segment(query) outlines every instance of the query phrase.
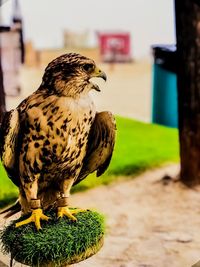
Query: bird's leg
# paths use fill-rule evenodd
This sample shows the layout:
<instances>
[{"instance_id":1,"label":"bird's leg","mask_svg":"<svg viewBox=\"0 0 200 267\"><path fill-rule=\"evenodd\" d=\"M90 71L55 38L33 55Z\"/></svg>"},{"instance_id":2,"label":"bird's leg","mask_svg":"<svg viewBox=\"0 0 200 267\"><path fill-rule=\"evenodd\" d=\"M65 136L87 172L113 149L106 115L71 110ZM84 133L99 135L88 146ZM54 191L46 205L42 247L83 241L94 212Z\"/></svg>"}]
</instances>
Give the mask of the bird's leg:
<instances>
[{"instance_id":1,"label":"bird's leg","mask_svg":"<svg viewBox=\"0 0 200 267\"><path fill-rule=\"evenodd\" d=\"M68 179L63 182L63 190L62 197L57 200L58 212L58 218L62 218L64 215L68 217L70 219L74 221L77 221L77 218L72 214L76 214L80 212L81 212L85 211L81 209L71 209L70 210L68 201L70 194L70 190L73 184L74 180L75 179Z\"/></svg>"},{"instance_id":2,"label":"bird's leg","mask_svg":"<svg viewBox=\"0 0 200 267\"><path fill-rule=\"evenodd\" d=\"M25 188L26 197L32 211L32 213L30 217L29 218L17 223L16 222L16 227L19 227L23 225L28 224L32 222L35 223L37 230L40 230L41 228L40 220L44 220L48 221L49 217L48 218L45 214L44 216L41 206L41 202L40 199L37 199L37 194L38 188L37 181L32 182L34 183L28 184L27 184Z\"/></svg>"}]
</instances>

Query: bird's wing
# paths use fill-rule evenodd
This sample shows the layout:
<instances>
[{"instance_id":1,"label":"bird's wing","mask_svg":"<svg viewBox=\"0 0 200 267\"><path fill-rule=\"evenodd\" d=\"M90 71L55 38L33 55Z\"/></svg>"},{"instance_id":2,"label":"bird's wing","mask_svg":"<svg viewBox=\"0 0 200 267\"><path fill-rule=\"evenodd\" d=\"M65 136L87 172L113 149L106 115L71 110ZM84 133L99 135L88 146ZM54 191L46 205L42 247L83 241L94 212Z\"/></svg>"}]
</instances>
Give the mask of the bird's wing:
<instances>
[{"instance_id":1,"label":"bird's wing","mask_svg":"<svg viewBox=\"0 0 200 267\"><path fill-rule=\"evenodd\" d=\"M109 112L100 112L102 113L97 113L91 128L88 139L86 155L85 155L82 168L78 178L75 182L75 184L79 183L82 180L89 174L97 170L97 177L101 175L105 172L109 165L112 155L114 147L115 141L115 136L116 126L114 116Z\"/></svg>"},{"instance_id":2,"label":"bird's wing","mask_svg":"<svg viewBox=\"0 0 200 267\"><path fill-rule=\"evenodd\" d=\"M5 113L1 126L0 131L0 156L3 164L8 174L8 175L15 185L19 186L19 179L18 174L16 177L16 170L17 172L16 165L16 154L19 135L20 124L19 121L19 113L17 109L14 109L10 111Z\"/></svg>"}]
</instances>

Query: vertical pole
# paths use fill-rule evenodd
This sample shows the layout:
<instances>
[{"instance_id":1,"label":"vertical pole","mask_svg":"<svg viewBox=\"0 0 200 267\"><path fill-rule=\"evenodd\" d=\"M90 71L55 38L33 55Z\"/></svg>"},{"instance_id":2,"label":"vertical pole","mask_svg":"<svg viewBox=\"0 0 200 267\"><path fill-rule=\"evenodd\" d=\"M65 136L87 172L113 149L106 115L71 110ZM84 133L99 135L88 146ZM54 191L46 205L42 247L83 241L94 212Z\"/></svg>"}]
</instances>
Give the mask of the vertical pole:
<instances>
[{"instance_id":1,"label":"vertical pole","mask_svg":"<svg viewBox=\"0 0 200 267\"><path fill-rule=\"evenodd\" d=\"M177 49L178 71L177 75L178 79L179 124L180 153L181 163L181 170L180 177L183 183L192 186L200 184L200 7L197 5L199 1L187 0L175 0L176 22Z\"/></svg>"}]
</instances>

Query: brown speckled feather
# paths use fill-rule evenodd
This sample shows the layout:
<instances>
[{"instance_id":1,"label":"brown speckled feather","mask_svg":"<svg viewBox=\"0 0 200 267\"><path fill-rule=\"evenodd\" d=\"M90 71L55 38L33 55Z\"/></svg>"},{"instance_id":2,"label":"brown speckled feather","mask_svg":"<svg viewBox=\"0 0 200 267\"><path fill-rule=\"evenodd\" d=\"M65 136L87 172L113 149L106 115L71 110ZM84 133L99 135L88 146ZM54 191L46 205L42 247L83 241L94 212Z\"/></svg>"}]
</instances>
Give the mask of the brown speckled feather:
<instances>
[{"instance_id":1,"label":"brown speckled feather","mask_svg":"<svg viewBox=\"0 0 200 267\"><path fill-rule=\"evenodd\" d=\"M114 147L115 142L115 138L116 126L114 116L109 112L100 112L102 113L97 113L89 134L87 146L87 150L86 155L83 161L83 166L79 176L75 183L76 184L83 180L86 176L95 171L97 171L97 177L101 175L105 172L109 165L112 155Z\"/></svg>"}]
</instances>

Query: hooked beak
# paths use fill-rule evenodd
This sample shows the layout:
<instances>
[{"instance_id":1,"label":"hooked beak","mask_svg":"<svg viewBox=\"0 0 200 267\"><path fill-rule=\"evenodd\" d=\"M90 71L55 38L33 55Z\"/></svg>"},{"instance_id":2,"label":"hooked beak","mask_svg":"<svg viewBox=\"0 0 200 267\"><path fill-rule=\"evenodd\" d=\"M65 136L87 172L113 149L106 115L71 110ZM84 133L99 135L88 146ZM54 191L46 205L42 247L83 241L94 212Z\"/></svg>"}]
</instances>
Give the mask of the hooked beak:
<instances>
[{"instance_id":1,"label":"hooked beak","mask_svg":"<svg viewBox=\"0 0 200 267\"><path fill-rule=\"evenodd\" d=\"M91 74L91 78L95 77L100 78L102 78L105 82L107 80L107 76L106 76L105 72L104 72L97 67L96 66L94 70Z\"/></svg>"}]
</instances>

